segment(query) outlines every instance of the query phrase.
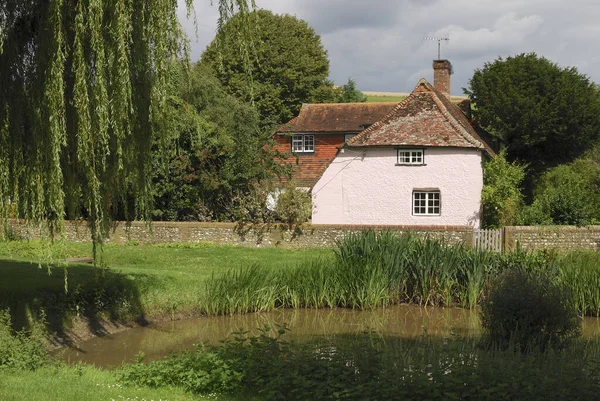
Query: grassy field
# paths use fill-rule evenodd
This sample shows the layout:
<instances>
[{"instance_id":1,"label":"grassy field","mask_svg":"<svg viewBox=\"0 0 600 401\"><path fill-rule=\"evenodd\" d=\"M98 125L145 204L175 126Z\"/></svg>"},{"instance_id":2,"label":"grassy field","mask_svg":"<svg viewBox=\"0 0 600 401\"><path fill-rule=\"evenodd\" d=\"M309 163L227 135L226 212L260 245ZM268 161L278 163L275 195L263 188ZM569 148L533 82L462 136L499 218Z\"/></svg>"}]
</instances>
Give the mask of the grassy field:
<instances>
[{"instance_id":1,"label":"grassy field","mask_svg":"<svg viewBox=\"0 0 600 401\"><path fill-rule=\"evenodd\" d=\"M52 331L61 335L71 317L78 315L95 322L102 318L117 321L129 321L141 318L150 320L161 319L173 314L192 314L197 312L207 279L230 269L258 264L272 270L285 269L313 258L331 256L333 251L325 249L291 250L273 248L263 249L204 244L143 245L129 244L121 245L105 244L100 267L84 264L66 264L66 258L91 256L91 245L84 243L60 243L51 247L44 243L19 241L15 242L0 242L0 274L3 278L0 282L0 308L11 310L15 327L22 327L43 305Z\"/></svg>"},{"instance_id":2,"label":"grassy field","mask_svg":"<svg viewBox=\"0 0 600 401\"><path fill-rule=\"evenodd\" d=\"M203 397L186 394L182 389L172 388L151 389L137 386L124 386L118 383L112 371L105 371L83 365L73 367L60 366L43 368L35 371L6 371L0 370L0 392L2 401L62 401L69 400L104 401L117 400L122 401L163 400L190 400L207 399Z\"/></svg>"},{"instance_id":3,"label":"grassy field","mask_svg":"<svg viewBox=\"0 0 600 401\"><path fill-rule=\"evenodd\" d=\"M400 102L404 100L407 96L403 95L367 95L367 102Z\"/></svg>"}]
</instances>

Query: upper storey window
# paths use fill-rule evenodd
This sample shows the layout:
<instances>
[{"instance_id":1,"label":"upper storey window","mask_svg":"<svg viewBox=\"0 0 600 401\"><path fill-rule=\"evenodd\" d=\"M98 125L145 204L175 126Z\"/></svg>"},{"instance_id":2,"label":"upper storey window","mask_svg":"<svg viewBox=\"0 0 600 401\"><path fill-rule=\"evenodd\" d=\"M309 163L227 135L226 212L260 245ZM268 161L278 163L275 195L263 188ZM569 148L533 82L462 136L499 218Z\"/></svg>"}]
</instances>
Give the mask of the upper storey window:
<instances>
[{"instance_id":1,"label":"upper storey window","mask_svg":"<svg viewBox=\"0 0 600 401\"><path fill-rule=\"evenodd\" d=\"M423 149L397 149L397 165L420 165L424 164L424 154Z\"/></svg>"},{"instance_id":2,"label":"upper storey window","mask_svg":"<svg viewBox=\"0 0 600 401\"><path fill-rule=\"evenodd\" d=\"M292 136L292 152L299 153L314 152L315 143L314 139L314 135L298 134Z\"/></svg>"}]
</instances>

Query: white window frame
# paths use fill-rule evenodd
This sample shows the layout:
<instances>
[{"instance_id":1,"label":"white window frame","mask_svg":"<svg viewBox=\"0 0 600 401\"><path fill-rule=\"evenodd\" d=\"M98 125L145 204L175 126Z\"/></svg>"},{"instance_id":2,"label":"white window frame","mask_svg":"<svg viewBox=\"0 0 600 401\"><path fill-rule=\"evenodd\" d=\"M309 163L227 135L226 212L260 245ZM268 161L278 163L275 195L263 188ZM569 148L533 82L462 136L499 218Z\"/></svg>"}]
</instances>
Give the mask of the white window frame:
<instances>
[{"instance_id":1,"label":"white window frame","mask_svg":"<svg viewBox=\"0 0 600 401\"><path fill-rule=\"evenodd\" d=\"M415 216L441 216L441 191L437 190L413 190L412 201L412 214Z\"/></svg>"},{"instance_id":2,"label":"white window frame","mask_svg":"<svg viewBox=\"0 0 600 401\"><path fill-rule=\"evenodd\" d=\"M424 156L424 149L419 149L397 148L397 161L396 165L425 165Z\"/></svg>"},{"instance_id":3,"label":"white window frame","mask_svg":"<svg viewBox=\"0 0 600 401\"><path fill-rule=\"evenodd\" d=\"M315 148L315 140L314 135L302 134L293 134L291 140L291 146L292 152L297 153L313 153Z\"/></svg>"}]
</instances>

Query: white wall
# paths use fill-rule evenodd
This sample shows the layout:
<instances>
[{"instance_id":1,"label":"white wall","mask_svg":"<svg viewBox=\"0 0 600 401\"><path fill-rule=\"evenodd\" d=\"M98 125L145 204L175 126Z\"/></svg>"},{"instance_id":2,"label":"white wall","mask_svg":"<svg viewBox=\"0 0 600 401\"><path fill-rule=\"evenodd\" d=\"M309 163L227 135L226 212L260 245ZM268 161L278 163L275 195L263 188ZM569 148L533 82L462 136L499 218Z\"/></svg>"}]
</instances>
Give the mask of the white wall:
<instances>
[{"instance_id":1,"label":"white wall","mask_svg":"<svg viewBox=\"0 0 600 401\"><path fill-rule=\"evenodd\" d=\"M425 148L425 165L415 166L396 166L397 156L396 148L371 148L366 150L344 149L344 153L339 153L312 190L313 204L312 224L374 224L397 225L468 225L479 227L480 213L480 200L483 183L481 151L474 149L448 148ZM441 216L412 216L412 197L413 189L439 189L441 196Z\"/></svg>"}]
</instances>

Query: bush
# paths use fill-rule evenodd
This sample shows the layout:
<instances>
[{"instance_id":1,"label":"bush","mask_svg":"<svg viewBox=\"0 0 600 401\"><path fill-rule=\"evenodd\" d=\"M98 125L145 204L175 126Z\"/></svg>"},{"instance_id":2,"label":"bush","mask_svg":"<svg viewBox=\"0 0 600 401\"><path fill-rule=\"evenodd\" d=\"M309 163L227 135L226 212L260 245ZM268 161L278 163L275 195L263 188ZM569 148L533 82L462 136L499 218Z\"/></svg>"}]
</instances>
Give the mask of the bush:
<instances>
[{"instance_id":1,"label":"bush","mask_svg":"<svg viewBox=\"0 0 600 401\"><path fill-rule=\"evenodd\" d=\"M482 193L483 223L485 227L490 227L495 228L514 224L517 215L522 206L523 201L520 189L523 180L525 176L525 167L516 163L511 163L507 161L505 152L502 152L484 164L484 185Z\"/></svg>"},{"instance_id":2,"label":"bush","mask_svg":"<svg viewBox=\"0 0 600 401\"><path fill-rule=\"evenodd\" d=\"M487 287L481 310L482 327L487 338L489 346L505 349L512 348L522 351L545 350L549 348L558 349L565 347L569 341L581 334L580 320L574 307L569 293L563 288L553 283L547 274L531 272L516 269L506 271L498 277Z\"/></svg>"},{"instance_id":3,"label":"bush","mask_svg":"<svg viewBox=\"0 0 600 401\"><path fill-rule=\"evenodd\" d=\"M0 370L5 369L19 369L34 370L48 363L51 359L47 351L45 340L45 336L46 332L43 318L38 322L34 323L30 331L23 330L15 333L12 329L10 315L8 310L0 310Z\"/></svg>"},{"instance_id":4,"label":"bush","mask_svg":"<svg viewBox=\"0 0 600 401\"><path fill-rule=\"evenodd\" d=\"M297 188L293 182L290 182L282 192L278 196L275 212L279 219L290 227L298 225L308 221L311 217L312 211L312 203L310 194L305 190Z\"/></svg>"},{"instance_id":5,"label":"bush","mask_svg":"<svg viewBox=\"0 0 600 401\"><path fill-rule=\"evenodd\" d=\"M175 386L182 387L187 391L197 394L230 392L240 387L241 374L231 369L229 362L224 361L217 353L204 350L200 347L195 351L187 351L177 354L166 360L147 363L138 362L130 365L125 365L119 370L118 374L120 381L126 384L133 384L157 388L165 386Z\"/></svg>"},{"instance_id":6,"label":"bush","mask_svg":"<svg viewBox=\"0 0 600 401\"><path fill-rule=\"evenodd\" d=\"M579 159L572 163L558 166L547 171L539 179L534 192L534 202L522 211L519 224L531 225L538 224L573 225L581 226L596 224L600 219L600 196L597 190L600 179L600 163L586 159Z\"/></svg>"}]
</instances>

